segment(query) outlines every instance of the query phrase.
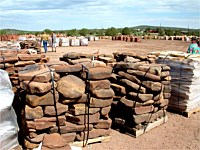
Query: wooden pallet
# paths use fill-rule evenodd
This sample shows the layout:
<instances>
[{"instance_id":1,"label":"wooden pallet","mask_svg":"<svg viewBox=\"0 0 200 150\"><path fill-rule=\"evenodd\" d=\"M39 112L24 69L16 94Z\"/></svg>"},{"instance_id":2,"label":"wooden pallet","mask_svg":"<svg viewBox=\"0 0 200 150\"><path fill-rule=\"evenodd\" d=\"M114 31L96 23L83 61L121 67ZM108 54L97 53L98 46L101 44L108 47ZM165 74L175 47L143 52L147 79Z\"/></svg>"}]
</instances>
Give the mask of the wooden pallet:
<instances>
[{"instance_id":1,"label":"wooden pallet","mask_svg":"<svg viewBox=\"0 0 200 150\"><path fill-rule=\"evenodd\" d=\"M92 139L88 139L87 144L88 146L88 144L99 143L99 142L103 143L110 142L111 137L109 136L103 136L101 137L94 138ZM75 141L77 142L69 143L70 147L71 146L83 147L83 142L84 141ZM86 139L84 142L85 143L86 143Z\"/></svg>"},{"instance_id":2,"label":"wooden pallet","mask_svg":"<svg viewBox=\"0 0 200 150\"><path fill-rule=\"evenodd\" d=\"M168 111L172 113L176 113L184 116L188 118L190 118L192 114L194 114L198 112L200 112L200 107L198 107L190 111L183 111L173 108L168 108Z\"/></svg>"},{"instance_id":3,"label":"wooden pallet","mask_svg":"<svg viewBox=\"0 0 200 150\"><path fill-rule=\"evenodd\" d=\"M148 124L143 127L145 128L139 129L131 128L126 126L122 126L118 125L118 128L119 126L121 130L119 130L126 134L130 135L136 138L137 137L151 130L152 129L157 128L155 127L159 126L164 123L168 120L168 119L167 115L166 117L161 118L151 123L148 123Z\"/></svg>"},{"instance_id":4,"label":"wooden pallet","mask_svg":"<svg viewBox=\"0 0 200 150\"><path fill-rule=\"evenodd\" d=\"M182 112L185 117L190 118L192 114L194 114L198 112L200 112L200 107L197 108L188 112Z\"/></svg>"}]
</instances>

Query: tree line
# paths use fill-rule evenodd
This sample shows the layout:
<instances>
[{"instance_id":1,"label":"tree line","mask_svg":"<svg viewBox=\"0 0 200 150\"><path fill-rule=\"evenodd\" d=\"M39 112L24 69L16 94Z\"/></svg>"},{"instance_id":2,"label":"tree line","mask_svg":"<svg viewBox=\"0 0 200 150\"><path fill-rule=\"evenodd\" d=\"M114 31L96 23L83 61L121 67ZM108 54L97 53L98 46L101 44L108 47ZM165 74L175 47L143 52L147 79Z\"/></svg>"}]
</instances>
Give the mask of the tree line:
<instances>
[{"instance_id":1,"label":"tree line","mask_svg":"<svg viewBox=\"0 0 200 150\"><path fill-rule=\"evenodd\" d=\"M120 28L110 27L112 28L102 29L90 29L84 28L77 30L78 29L62 30L58 30L44 29L46 30L40 31L24 31L20 30L4 29L0 30L0 35L11 34L16 34L20 35L27 34L32 34L36 35L40 34L44 31L48 34L51 34L52 32L52 31L56 33L65 34L68 36L88 36L92 35L97 36L109 36L126 35L143 36L147 35L151 35L156 34L162 36L167 35L167 36L186 35L190 36L191 35L196 36L200 36L200 32L199 29L193 29L182 31L181 29L171 28L166 28L162 27L158 28L148 27L145 29L139 29L132 27L128 27Z\"/></svg>"}]
</instances>

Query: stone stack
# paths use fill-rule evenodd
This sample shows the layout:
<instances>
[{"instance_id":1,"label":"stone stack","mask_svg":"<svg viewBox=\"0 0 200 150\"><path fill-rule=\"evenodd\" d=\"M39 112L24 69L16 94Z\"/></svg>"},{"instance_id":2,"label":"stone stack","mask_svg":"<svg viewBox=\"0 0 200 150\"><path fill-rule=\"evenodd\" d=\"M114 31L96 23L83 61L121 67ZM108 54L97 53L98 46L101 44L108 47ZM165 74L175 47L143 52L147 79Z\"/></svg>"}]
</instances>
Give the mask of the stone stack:
<instances>
[{"instance_id":1,"label":"stone stack","mask_svg":"<svg viewBox=\"0 0 200 150\"><path fill-rule=\"evenodd\" d=\"M171 88L170 87L170 78L169 73L170 67L164 65L154 64L150 64L140 61L142 62L130 63L123 62L118 63L114 66L114 70L115 74L113 74L112 82L111 86L115 92L115 97L110 115L113 120L113 124L115 127L128 130L128 132L133 134L136 137L151 129L152 126L157 126L165 122L167 118L166 111L168 104L169 99L171 94L170 93Z\"/></svg>"},{"instance_id":2,"label":"stone stack","mask_svg":"<svg viewBox=\"0 0 200 150\"><path fill-rule=\"evenodd\" d=\"M83 68L81 64L70 65L68 64L49 63L44 66L29 66L20 71L19 76L21 83L21 88L26 91L25 100L26 102L24 114L24 122L25 144L25 148L33 148L38 146L40 142L51 141L53 138L58 136L61 141L61 147L69 147L68 143L86 140L87 138L92 139L104 136L108 137L111 132L110 128L112 122L108 115L111 108L111 104L113 100L114 92L110 87L110 83L107 79L111 77L112 68L108 67L89 67L89 78L87 78L87 72ZM48 67L45 66L52 66L49 68L55 70L53 74L55 81L53 85L51 79L51 74ZM48 144L42 146L53 149L56 145L50 146L51 142ZM51 88L54 85L54 90Z\"/></svg>"},{"instance_id":3,"label":"stone stack","mask_svg":"<svg viewBox=\"0 0 200 150\"><path fill-rule=\"evenodd\" d=\"M20 44L21 49L33 49L37 50L37 53L41 53L41 48L38 42L34 40L24 40L26 41L21 41Z\"/></svg>"},{"instance_id":4,"label":"stone stack","mask_svg":"<svg viewBox=\"0 0 200 150\"><path fill-rule=\"evenodd\" d=\"M144 61L148 63L155 63L156 61L156 56L152 54L144 55L136 54L131 52L127 53L128 52L124 52L120 53L119 52L115 53L112 54L114 54L114 58L115 58L117 62L123 61L124 62L134 63Z\"/></svg>"},{"instance_id":5,"label":"stone stack","mask_svg":"<svg viewBox=\"0 0 200 150\"><path fill-rule=\"evenodd\" d=\"M184 113L188 118L194 112L196 112L200 110L200 98L199 100L200 95L199 90L200 92L200 85L199 87L200 81L200 55L196 54L190 54L181 52L173 51L170 51L166 52L153 52L158 56L157 61L157 63L166 64L171 67L170 73L172 78L171 82L172 88L172 95L169 102L169 108L176 111L180 113Z\"/></svg>"},{"instance_id":6,"label":"stone stack","mask_svg":"<svg viewBox=\"0 0 200 150\"><path fill-rule=\"evenodd\" d=\"M14 87L15 87L19 86L18 73L19 70L25 66L40 63L46 62L50 59L47 57L44 56L46 55L38 54L29 54L29 51L25 49L23 50L4 50L0 51L0 69L6 70L8 72L11 82L13 86Z\"/></svg>"}]
</instances>

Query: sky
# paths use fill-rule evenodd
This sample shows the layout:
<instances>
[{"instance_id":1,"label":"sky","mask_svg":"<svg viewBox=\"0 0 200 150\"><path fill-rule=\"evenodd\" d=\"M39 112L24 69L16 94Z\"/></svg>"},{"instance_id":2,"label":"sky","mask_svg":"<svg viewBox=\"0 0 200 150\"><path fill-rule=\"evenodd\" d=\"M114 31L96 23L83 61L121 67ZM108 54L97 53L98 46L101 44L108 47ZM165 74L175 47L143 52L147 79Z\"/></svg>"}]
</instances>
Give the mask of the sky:
<instances>
[{"instance_id":1,"label":"sky","mask_svg":"<svg viewBox=\"0 0 200 150\"><path fill-rule=\"evenodd\" d=\"M200 28L200 0L0 0L0 29L16 29L32 31L43 31L44 29L59 30L80 29L84 28L93 29L98 29L114 27L117 28L132 27L140 25L149 25L175 27L182 27L186 28L195 29Z\"/></svg>"}]
</instances>

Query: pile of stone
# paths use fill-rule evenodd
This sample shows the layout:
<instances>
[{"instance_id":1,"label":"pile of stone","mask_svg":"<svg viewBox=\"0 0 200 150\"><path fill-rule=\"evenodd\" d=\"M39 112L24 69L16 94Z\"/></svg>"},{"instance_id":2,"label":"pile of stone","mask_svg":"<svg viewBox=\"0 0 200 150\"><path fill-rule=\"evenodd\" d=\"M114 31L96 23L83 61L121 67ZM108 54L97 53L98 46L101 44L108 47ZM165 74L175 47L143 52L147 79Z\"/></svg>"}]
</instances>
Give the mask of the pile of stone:
<instances>
[{"instance_id":1,"label":"pile of stone","mask_svg":"<svg viewBox=\"0 0 200 150\"><path fill-rule=\"evenodd\" d=\"M111 86L115 92L115 97L112 105L112 109L110 115L113 121L113 126L126 131L137 137L147 131L167 121L166 111L168 104L171 90L170 85L170 77L169 75L170 67L165 65L155 64L150 64L146 61L138 61L134 62L121 62L117 63L114 67L114 72Z\"/></svg>"},{"instance_id":2,"label":"pile of stone","mask_svg":"<svg viewBox=\"0 0 200 150\"><path fill-rule=\"evenodd\" d=\"M21 49L33 49L37 51L37 53L41 53L41 48L39 42L38 42L35 40L23 40L25 41L21 41L20 44Z\"/></svg>"},{"instance_id":3,"label":"pile of stone","mask_svg":"<svg viewBox=\"0 0 200 150\"><path fill-rule=\"evenodd\" d=\"M57 143L53 140L59 141L60 145L59 148L69 147L69 143L73 143L87 140L87 138L92 139L100 137L109 137L111 132L110 128L112 122L108 115L110 110L114 95L114 93L110 86L109 78L111 77L112 68L104 66L85 68L79 63L73 65L64 62L54 63L49 62L44 66L39 66L35 65L26 67L19 72L19 76L21 88L26 91L25 100L25 107L23 120L24 124L22 129L24 129L25 141L24 143L26 148L33 148L38 147L39 143L43 143L42 147L51 149L55 149Z\"/></svg>"},{"instance_id":4,"label":"pile of stone","mask_svg":"<svg viewBox=\"0 0 200 150\"><path fill-rule=\"evenodd\" d=\"M167 65L171 67L170 73L172 78L171 82L172 88L172 95L169 102L169 108L175 110L179 112L184 112L188 113L200 108L200 98L199 100L200 95L199 90L200 92L200 85L199 87L200 81L200 55L196 54L190 54L181 52L173 51L169 51L165 52L152 52L152 53L157 55L158 56L157 63L167 64Z\"/></svg>"},{"instance_id":5,"label":"pile of stone","mask_svg":"<svg viewBox=\"0 0 200 150\"><path fill-rule=\"evenodd\" d=\"M150 54L146 55L142 55L129 52L130 53L124 52L120 52L122 53L116 52L118 53L112 53L114 54L114 58L115 58L117 62L133 63L141 62L142 61L148 63L155 63L156 61L156 55Z\"/></svg>"},{"instance_id":6,"label":"pile of stone","mask_svg":"<svg viewBox=\"0 0 200 150\"><path fill-rule=\"evenodd\" d=\"M99 54L99 52L97 52L93 54L85 54L81 53L71 52L72 53L67 53L63 55L64 56L60 58L61 61L65 61L70 64L73 65L78 64L82 64L88 67L95 66L112 66L110 67L114 66L114 65L116 61L116 59L115 59L113 54Z\"/></svg>"},{"instance_id":7,"label":"pile of stone","mask_svg":"<svg viewBox=\"0 0 200 150\"><path fill-rule=\"evenodd\" d=\"M8 73L12 84L14 88L18 86L19 86L18 73L19 70L25 66L40 63L46 62L50 59L47 57L44 56L46 55L38 54L33 54L31 55L27 49L23 49L25 50L1 50L0 53L0 69L6 70Z\"/></svg>"}]
</instances>

